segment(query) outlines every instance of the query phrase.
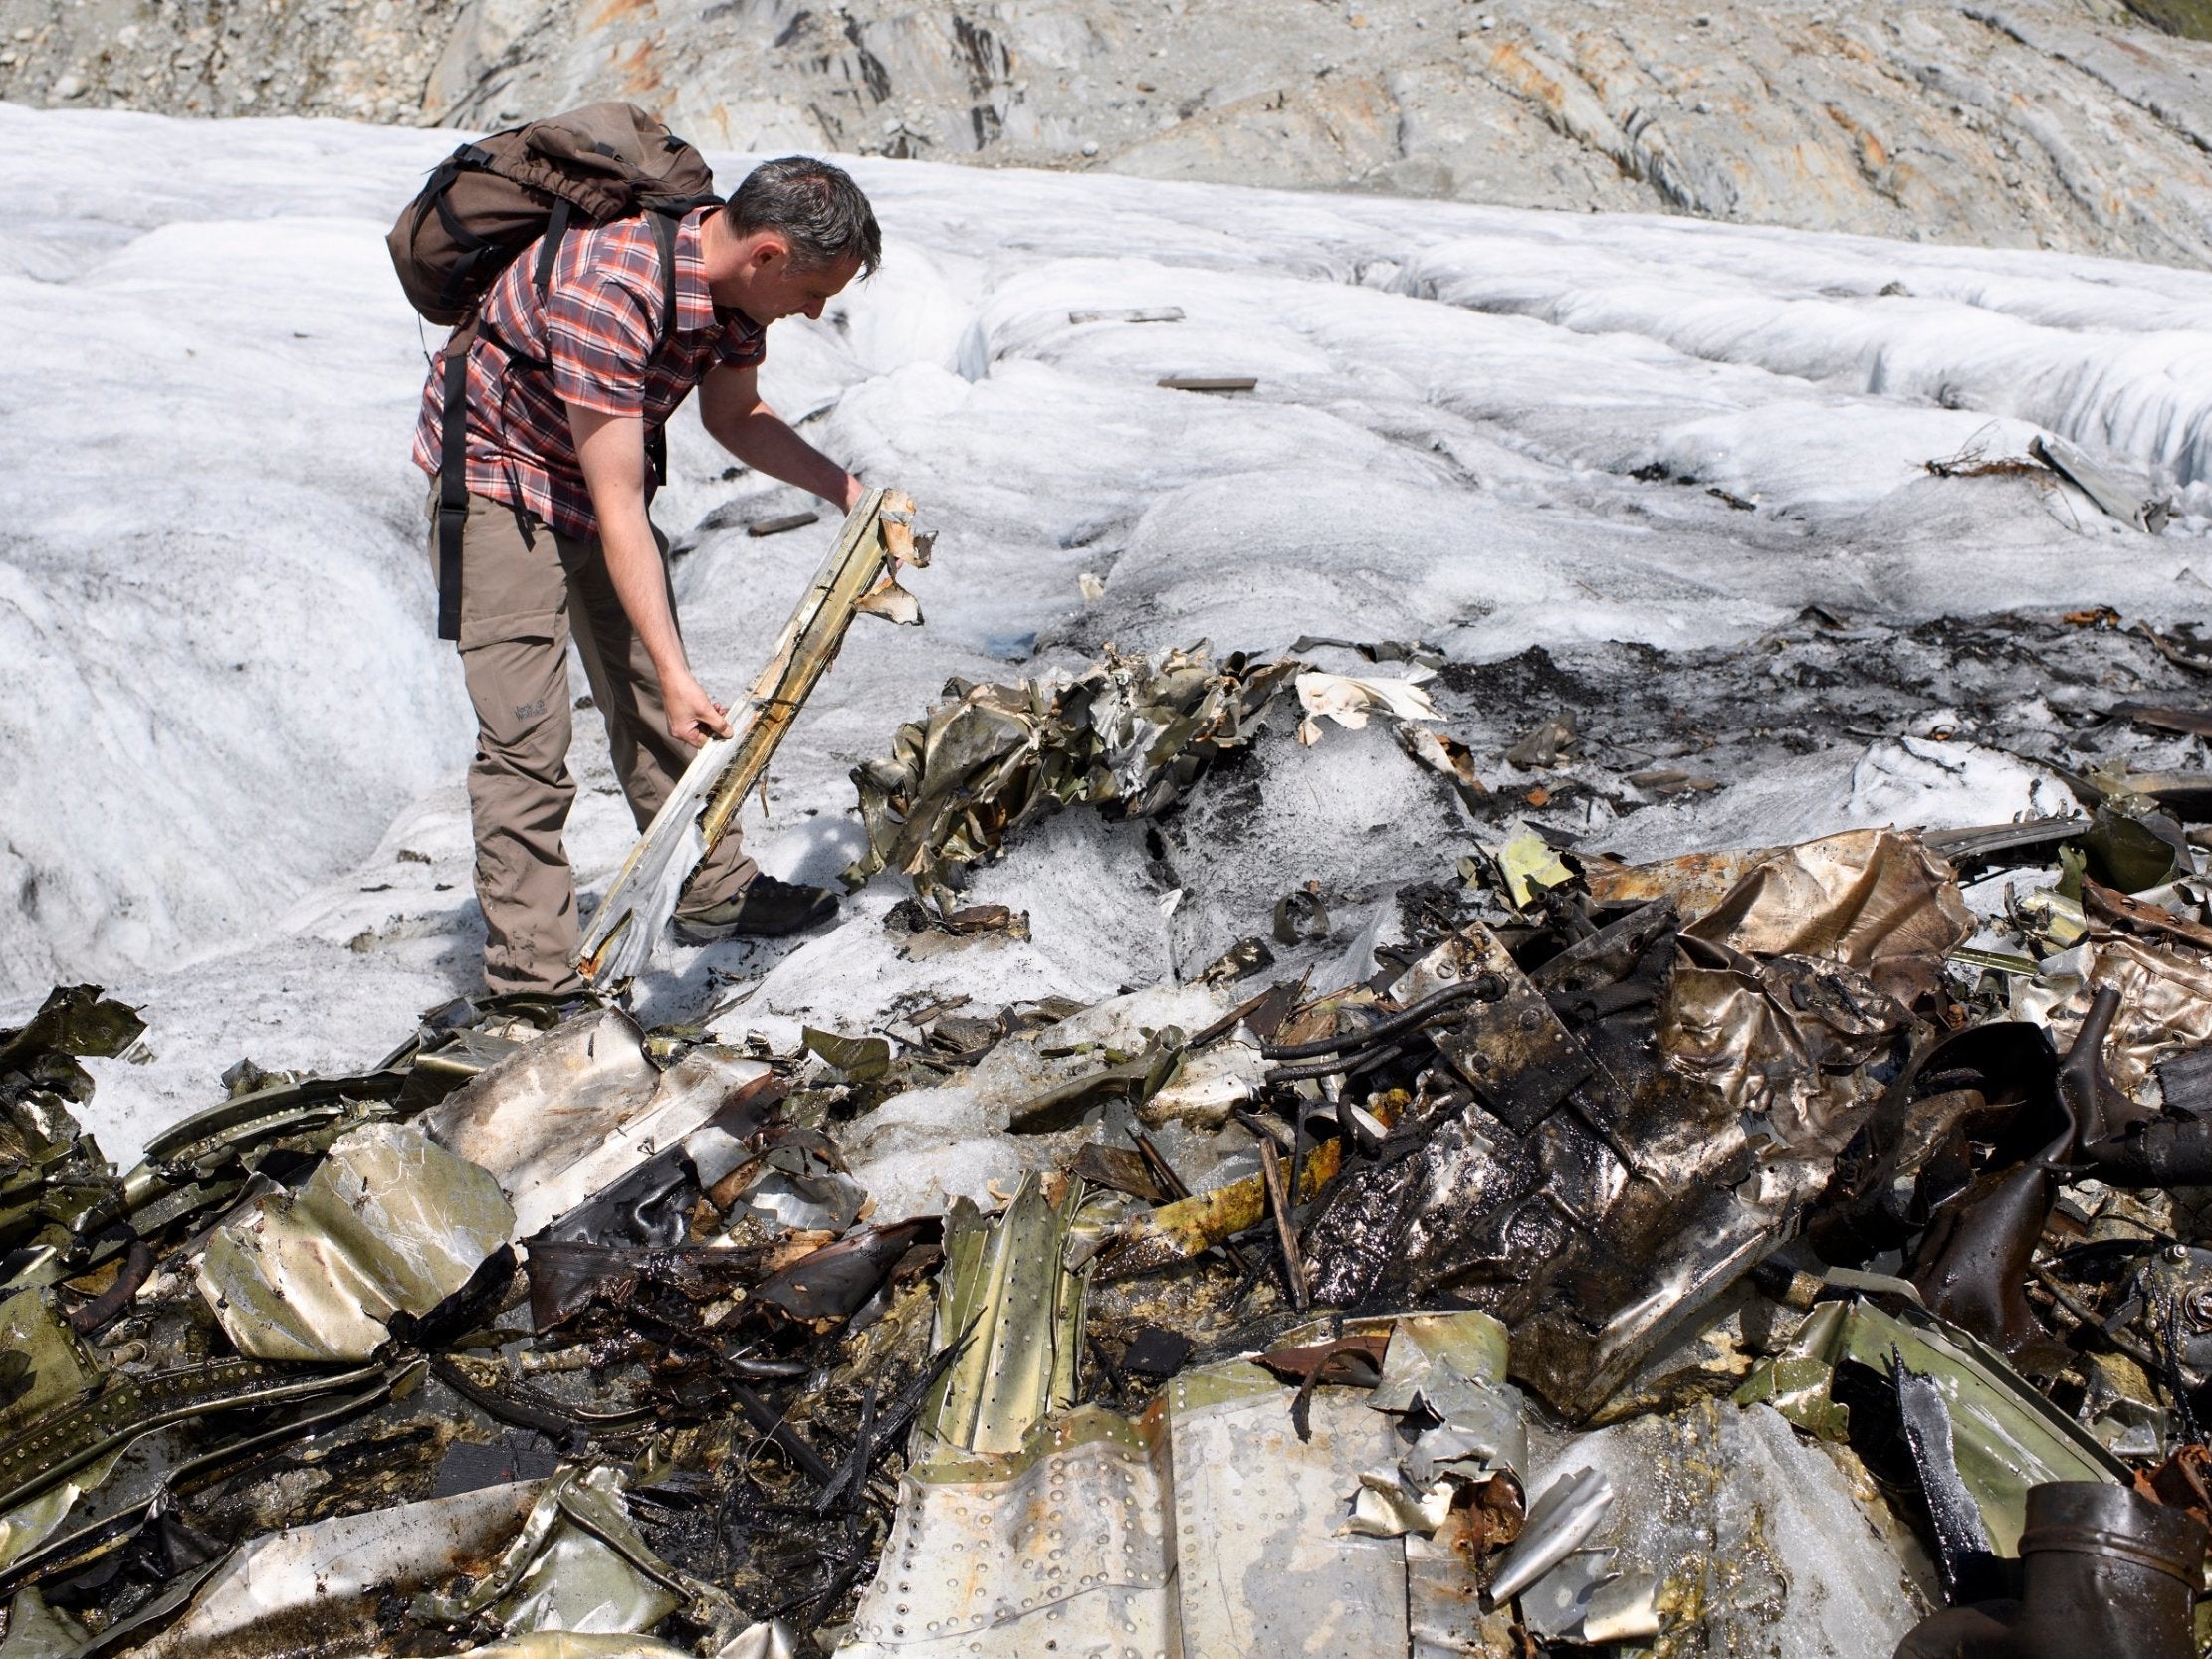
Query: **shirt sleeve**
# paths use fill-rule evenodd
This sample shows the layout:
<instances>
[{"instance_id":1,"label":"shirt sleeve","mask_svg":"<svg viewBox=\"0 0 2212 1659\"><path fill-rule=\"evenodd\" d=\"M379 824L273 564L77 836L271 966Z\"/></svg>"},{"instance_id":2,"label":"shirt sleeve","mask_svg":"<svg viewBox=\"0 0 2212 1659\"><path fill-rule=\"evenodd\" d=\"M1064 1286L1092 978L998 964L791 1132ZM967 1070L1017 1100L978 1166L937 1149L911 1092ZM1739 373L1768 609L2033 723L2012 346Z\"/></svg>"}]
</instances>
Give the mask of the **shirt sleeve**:
<instances>
[{"instance_id":1,"label":"shirt sleeve","mask_svg":"<svg viewBox=\"0 0 2212 1659\"><path fill-rule=\"evenodd\" d=\"M617 273L552 283L545 308L547 352L555 393L567 404L610 416L641 416L644 410L646 369L655 340L653 320L641 296Z\"/></svg>"}]
</instances>

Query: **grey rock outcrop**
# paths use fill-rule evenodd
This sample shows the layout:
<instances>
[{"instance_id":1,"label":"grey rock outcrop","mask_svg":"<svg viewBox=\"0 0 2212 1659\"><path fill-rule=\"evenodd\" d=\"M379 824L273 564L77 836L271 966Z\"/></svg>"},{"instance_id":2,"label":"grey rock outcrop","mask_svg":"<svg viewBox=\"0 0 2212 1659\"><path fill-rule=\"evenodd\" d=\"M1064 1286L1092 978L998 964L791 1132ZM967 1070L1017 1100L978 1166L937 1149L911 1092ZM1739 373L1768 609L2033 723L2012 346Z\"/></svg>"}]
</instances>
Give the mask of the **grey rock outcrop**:
<instances>
[{"instance_id":1,"label":"grey rock outcrop","mask_svg":"<svg viewBox=\"0 0 2212 1659\"><path fill-rule=\"evenodd\" d=\"M2190 266L2212 257L2212 43L2161 35L2109 0L1977 0L1910 5L1802 0L1250 0L1230 7L1178 0L991 0L960 8L895 0L0 0L0 96L25 102L227 115L296 112L485 129L597 97L634 99L710 148L832 150L1302 187L1357 188L1516 205L1682 213L1742 222L2109 254Z\"/></svg>"}]
</instances>

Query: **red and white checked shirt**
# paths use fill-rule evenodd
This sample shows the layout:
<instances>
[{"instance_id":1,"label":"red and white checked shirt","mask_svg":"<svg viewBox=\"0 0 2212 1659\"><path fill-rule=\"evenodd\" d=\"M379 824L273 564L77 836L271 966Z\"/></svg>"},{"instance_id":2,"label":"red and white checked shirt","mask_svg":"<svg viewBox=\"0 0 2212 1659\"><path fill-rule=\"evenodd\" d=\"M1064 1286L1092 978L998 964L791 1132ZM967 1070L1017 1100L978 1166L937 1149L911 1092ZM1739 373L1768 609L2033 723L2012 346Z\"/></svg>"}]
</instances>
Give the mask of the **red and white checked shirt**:
<instances>
[{"instance_id":1,"label":"red and white checked shirt","mask_svg":"<svg viewBox=\"0 0 2212 1659\"><path fill-rule=\"evenodd\" d=\"M702 225L710 207L695 210L680 221L675 238L677 316L667 343L654 352L666 299L658 242L643 216L567 232L542 298L534 279L540 244L534 242L502 272L482 305L480 336L470 349L467 371L467 486L470 491L530 511L560 533L579 539L597 538L597 522L574 450L567 409L571 405L613 416L643 416L649 430L661 426L712 367L758 365L765 357L765 328L737 310L715 307L702 261ZM412 460L435 479L440 464L444 394L442 363L434 359L422 401ZM512 348L512 353L482 336L487 331Z\"/></svg>"}]
</instances>

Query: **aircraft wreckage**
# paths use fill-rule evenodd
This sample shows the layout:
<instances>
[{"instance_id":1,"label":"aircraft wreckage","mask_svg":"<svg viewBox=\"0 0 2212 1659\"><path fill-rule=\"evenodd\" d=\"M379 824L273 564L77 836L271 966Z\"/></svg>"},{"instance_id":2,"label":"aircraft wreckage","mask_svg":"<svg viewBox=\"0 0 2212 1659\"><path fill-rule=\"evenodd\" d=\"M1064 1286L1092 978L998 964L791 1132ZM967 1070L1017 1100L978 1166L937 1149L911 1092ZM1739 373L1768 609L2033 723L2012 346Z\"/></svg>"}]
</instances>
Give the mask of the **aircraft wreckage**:
<instances>
[{"instance_id":1,"label":"aircraft wreckage","mask_svg":"<svg viewBox=\"0 0 2212 1659\"><path fill-rule=\"evenodd\" d=\"M1677 1654L2194 1655L2212 1495L2212 930L2174 779L2103 774L2080 814L1931 834L1882 829L1629 865L1519 823L1402 900L1406 935L1347 985L1276 976L1269 937L1248 938L1186 984L1108 999L910 1009L876 1031L809 1031L794 1051L640 1025L613 998L458 1000L354 1077L232 1072L229 1098L164 1132L119 1173L72 1117L94 1088L82 1057L126 1053L142 1024L94 986L63 987L0 1051L0 1578L7 1659L346 1655L1087 1656ZM851 879L889 870L915 886L892 924L960 942L1023 925L1000 907L961 904L961 877L1047 811L1159 814L1292 702L1308 738L1373 718L1470 799L1482 788L1411 676L1362 679L1188 651L1015 686L960 684L855 775L869 844ZM938 1216L880 1214L839 1148L900 1094L988 1077L1024 1176ZM1275 908L1277 947L1328 925L1303 889Z\"/></svg>"}]
</instances>

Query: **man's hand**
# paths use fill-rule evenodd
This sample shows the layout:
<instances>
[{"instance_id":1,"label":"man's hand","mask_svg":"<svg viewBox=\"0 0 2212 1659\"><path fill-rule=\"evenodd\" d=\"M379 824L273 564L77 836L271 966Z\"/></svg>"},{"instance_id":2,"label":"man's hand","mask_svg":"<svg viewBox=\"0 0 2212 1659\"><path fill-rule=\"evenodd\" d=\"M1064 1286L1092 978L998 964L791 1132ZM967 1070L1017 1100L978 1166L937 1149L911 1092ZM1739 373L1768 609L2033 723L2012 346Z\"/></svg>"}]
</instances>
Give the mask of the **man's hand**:
<instances>
[{"instance_id":1,"label":"man's hand","mask_svg":"<svg viewBox=\"0 0 2212 1659\"><path fill-rule=\"evenodd\" d=\"M661 689L668 729L672 737L693 747L701 747L712 737L727 737L731 732L726 707L712 700L686 669L672 682L664 677Z\"/></svg>"}]
</instances>

